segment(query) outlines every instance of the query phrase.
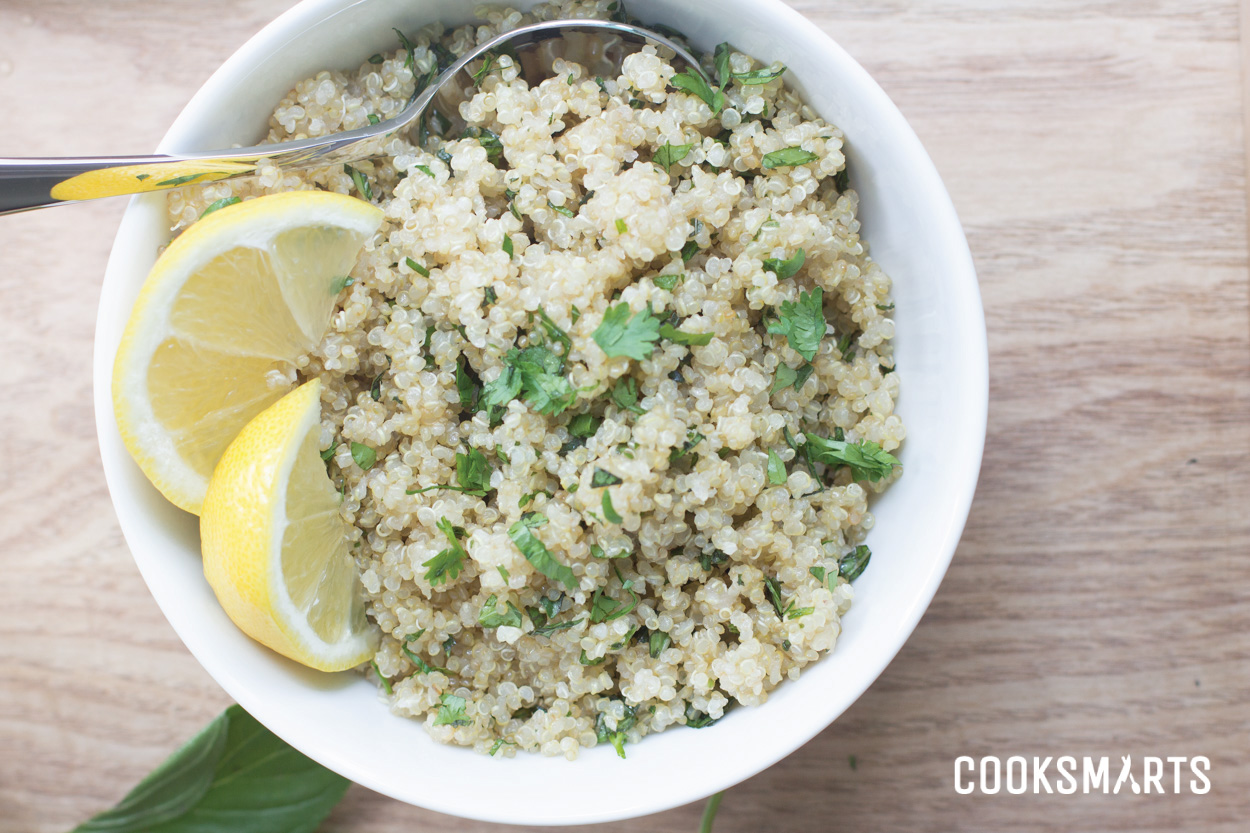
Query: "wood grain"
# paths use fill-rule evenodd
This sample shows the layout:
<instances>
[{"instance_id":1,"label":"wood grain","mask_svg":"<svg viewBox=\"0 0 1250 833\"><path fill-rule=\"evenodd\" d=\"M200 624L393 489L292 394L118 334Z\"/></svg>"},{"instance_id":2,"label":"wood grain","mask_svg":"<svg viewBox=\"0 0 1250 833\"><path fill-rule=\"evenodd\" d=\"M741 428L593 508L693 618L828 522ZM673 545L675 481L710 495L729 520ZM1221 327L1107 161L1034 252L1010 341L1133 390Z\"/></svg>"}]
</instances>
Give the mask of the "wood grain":
<instances>
[{"instance_id":1,"label":"wood grain","mask_svg":"<svg viewBox=\"0 0 1250 833\"><path fill-rule=\"evenodd\" d=\"M964 540L940 592L911 640L877 683L836 724L791 757L728 793L717 831L1241 831L1250 812L1250 407L1250 283L1248 279L1243 4L1237 0L796 0L794 6L850 50L896 100L934 156L965 222L982 283L991 347L991 407L984 470ZM0 478L0 832L64 830L113 801L228 702L170 631L136 572L117 529L100 468L90 403L91 343L99 282L124 202L107 201L0 219L0 414L9 455ZM287 5L286 0L221 0L207 25L199 2L6 0L0 7L0 155L125 152L151 148L193 91L230 52ZM1206 796L958 796L951 787L952 760L959 755L1208 755L1213 788ZM354 788L324 829L349 833L499 830L433 814ZM700 808L693 806L601 830L695 831Z\"/></svg>"}]
</instances>

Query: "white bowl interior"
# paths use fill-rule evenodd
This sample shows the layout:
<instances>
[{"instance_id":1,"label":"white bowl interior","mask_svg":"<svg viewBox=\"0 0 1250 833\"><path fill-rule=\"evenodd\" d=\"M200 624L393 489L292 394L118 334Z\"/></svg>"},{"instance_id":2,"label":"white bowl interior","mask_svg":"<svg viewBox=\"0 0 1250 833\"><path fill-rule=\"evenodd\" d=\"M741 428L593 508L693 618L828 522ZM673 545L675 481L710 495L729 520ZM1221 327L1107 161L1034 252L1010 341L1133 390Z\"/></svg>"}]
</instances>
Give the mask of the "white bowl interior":
<instances>
[{"instance_id":1,"label":"white bowl interior","mask_svg":"<svg viewBox=\"0 0 1250 833\"><path fill-rule=\"evenodd\" d=\"M846 131L853 183L861 195L863 232L872 253L895 280L898 367L903 380L899 411L910 433L901 453L906 475L874 503L873 562L856 584L856 601L834 653L779 688L764 707L736 709L711 730L671 729L630 747L624 762L608 746L584 751L577 763L526 755L500 760L432 742L418 723L391 715L370 683L354 674L325 675L296 666L247 639L226 618L202 576L196 519L165 502L130 459L118 436L110 398L112 360L136 293L169 233L161 194L133 198L119 231L103 286L96 338L95 403L103 465L122 529L152 595L186 645L227 692L274 732L319 762L381 793L444 813L498 822L553 825L604 821L648 814L700 799L755 774L796 749L840 715L878 676L913 630L944 574L965 522L979 470L987 407L987 361L984 323L973 265L953 206L929 158L897 109L858 64L809 22L777 0L629 0L632 14L681 29L705 50L724 39L765 60L782 59L811 106ZM274 105L296 81L326 67L351 68L377 50L395 46L394 25L410 31L430 20L465 22L468 6L459 0L305 0L249 41L199 91L160 144L163 151L207 149L257 141Z\"/></svg>"}]
</instances>

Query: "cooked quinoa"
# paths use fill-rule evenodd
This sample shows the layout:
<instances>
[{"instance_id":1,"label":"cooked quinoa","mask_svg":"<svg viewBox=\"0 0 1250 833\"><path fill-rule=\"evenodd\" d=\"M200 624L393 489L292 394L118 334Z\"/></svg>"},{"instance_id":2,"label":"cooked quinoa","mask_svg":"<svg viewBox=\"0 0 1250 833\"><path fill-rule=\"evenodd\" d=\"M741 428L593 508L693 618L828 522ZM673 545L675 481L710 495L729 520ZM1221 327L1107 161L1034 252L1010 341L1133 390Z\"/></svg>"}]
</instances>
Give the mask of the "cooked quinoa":
<instances>
[{"instance_id":1,"label":"cooked quinoa","mask_svg":"<svg viewBox=\"0 0 1250 833\"><path fill-rule=\"evenodd\" d=\"M608 741L618 748L673 725L709 725L735 703L753 707L835 646L873 522L867 499L902 473L889 456L906 434L894 408L900 382L893 370L890 282L860 240L856 193L845 185L843 135L784 86L753 58L731 51L728 69L757 76L727 80L722 110L672 84L676 69L661 50L619 46L582 64L556 58L551 77L528 84L512 56L500 55L472 82L441 92L428 135L388 139L381 158L345 167L291 173L265 166L258 177L170 193L174 231L187 227L216 199L315 188L365 197L385 208L384 227L360 255L322 344L272 383L283 386L318 376L324 384L321 446L352 532L369 615L383 635L369 673L395 713L422 720L434 739L504 756L521 749L574 759L581 748ZM349 130L396 114L439 61L532 19L609 15L609 3L560 0L532 11L482 10L482 24L449 30L433 25L410 37L413 48L375 56L351 73L325 71L296 85L272 113L269 142ZM812 453L847 446L887 463L874 474ZM798 311L805 306L820 326L803 330Z\"/></svg>"}]
</instances>

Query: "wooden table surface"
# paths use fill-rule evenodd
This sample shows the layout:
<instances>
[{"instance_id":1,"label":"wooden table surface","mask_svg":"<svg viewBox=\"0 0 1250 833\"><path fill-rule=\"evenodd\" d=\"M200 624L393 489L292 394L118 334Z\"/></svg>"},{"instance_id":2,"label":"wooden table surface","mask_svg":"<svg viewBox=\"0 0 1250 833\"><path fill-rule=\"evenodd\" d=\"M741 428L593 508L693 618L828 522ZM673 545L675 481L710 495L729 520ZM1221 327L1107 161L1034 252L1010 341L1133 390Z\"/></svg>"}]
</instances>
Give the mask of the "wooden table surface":
<instances>
[{"instance_id":1,"label":"wooden table surface","mask_svg":"<svg viewBox=\"0 0 1250 833\"><path fill-rule=\"evenodd\" d=\"M717 831L1229 831L1245 829L1250 810L1250 306L1248 295L1243 15L1235 0L798 0L794 6L841 42L883 84L927 145L963 218L980 275L991 350L991 403L983 472L963 542L927 616L884 675L841 719L800 751L726 795ZM229 702L171 631L143 584L119 532L102 476L91 408L91 352L98 287L125 201L113 199L0 219L0 417L9 454L0 481L0 832L60 831L113 802ZM235 48L288 5L288 0L219 0L210 6L188 0L3 0L0 4L0 155L140 152L152 147L196 88ZM1111 756L1197 756L1211 758L1209 795L956 795L952 761L964 755ZM323 829L346 833L499 830L412 808L355 787ZM691 806L602 830L694 833L701 807Z\"/></svg>"}]
</instances>

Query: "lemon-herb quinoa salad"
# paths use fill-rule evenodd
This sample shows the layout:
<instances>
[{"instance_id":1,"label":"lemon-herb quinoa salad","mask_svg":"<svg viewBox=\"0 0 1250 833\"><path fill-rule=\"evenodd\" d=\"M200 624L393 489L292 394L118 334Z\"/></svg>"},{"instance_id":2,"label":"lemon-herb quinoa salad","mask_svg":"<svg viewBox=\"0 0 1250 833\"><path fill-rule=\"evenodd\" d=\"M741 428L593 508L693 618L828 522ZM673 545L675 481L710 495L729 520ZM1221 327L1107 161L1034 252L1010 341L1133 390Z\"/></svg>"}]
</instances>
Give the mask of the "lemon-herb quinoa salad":
<instances>
[{"instance_id":1,"label":"lemon-herb quinoa salad","mask_svg":"<svg viewBox=\"0 0 1250 833\"><path fill-rule=\"evenodd\" d=\"M527 79L517 55L490 55L442 92L418 131L387 139L383 158L297 173L264 167L258 177L172 192L167 203L175 232L236 201L278 192L320 190L352 195L382 208L381 225L340 280L328 330L312 350L268 369L266 383L278 392L319 379L320 425L316 443L349 530L367 614L381 635L366 670L396 713L422 720L433 738L502 756L524 750L575 758L581 748L610 742L623 757L627 744L674 725L708 727L736 703L752 707L834 647L869 552L862 542L874 523L867 501L903 471L893 455L906 433L894 409L900 382L893 370L890 280L866 252L845 172L842 134L785 87L782 64L764 65L723 45L700 72L678 65L656 47L616 47L624 61L555 59L550 77ZM622 14L618 3L558 0L525 13L491 8L476 25L403 34L397 52L374 55L353 72L325 71L299 83L273 110L268 140L275 143L351 129L394 116L455 54L532 19Z\"/></svg>"}]
</instances>

